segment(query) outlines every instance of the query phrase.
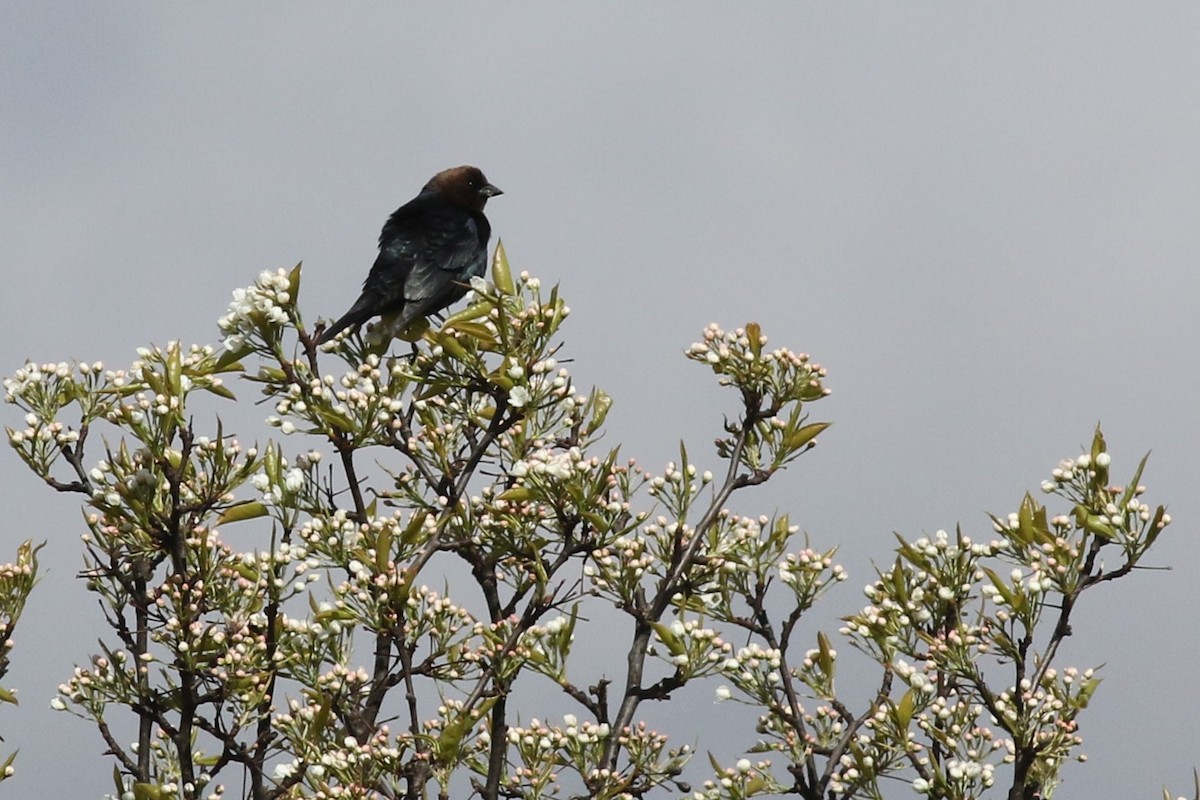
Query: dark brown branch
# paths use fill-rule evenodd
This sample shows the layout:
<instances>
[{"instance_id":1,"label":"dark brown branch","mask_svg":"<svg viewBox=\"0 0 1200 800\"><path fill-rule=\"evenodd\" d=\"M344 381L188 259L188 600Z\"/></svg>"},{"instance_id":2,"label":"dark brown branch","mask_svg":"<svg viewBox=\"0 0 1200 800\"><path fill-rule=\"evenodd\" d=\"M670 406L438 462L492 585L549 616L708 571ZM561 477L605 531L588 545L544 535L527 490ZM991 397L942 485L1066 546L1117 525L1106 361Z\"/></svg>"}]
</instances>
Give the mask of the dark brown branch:
<instances>
[{"instance_id":1,"label":"dark brown branch","mask_svg":"<svg viewBox=\"0 0 1200 800\"><path fill-rule=\"evenodd\" d=\"M634 634L627 657L626 678L622 701L613 724L613 732L606 744L599 768L615 771L620 747L619 740L622 731L629 726L641 701L642 683L644 668L652 632L650 622L659 620L679 590L685 575L708 532L716 522L730 495L737 489L744 476L739 476L742 455L745 449L750 429L761 412L761 398L746 397L746 413L729 456L729 466L724 481L695 529L691 540L681 553L672 556L670 570L659 583L654 596L647 609L644 599L639 598L635 608L627 609L636 619Z\"/></svg>"}]
</instances>

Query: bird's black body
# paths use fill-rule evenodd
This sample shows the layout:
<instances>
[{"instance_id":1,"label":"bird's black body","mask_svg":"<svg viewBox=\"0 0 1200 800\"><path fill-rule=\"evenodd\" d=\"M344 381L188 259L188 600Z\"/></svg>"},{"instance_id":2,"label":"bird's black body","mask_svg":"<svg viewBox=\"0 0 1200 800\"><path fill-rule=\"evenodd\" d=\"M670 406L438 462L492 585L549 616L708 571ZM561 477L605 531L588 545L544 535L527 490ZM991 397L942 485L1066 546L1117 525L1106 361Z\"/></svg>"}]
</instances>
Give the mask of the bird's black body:
<instances>
[{"instance_id":1,"label":"bird's black body","mask_svg":"<svg viewBox=\"0 0 1200 800\"><path fill-rule=\"evenodd\" d=\"M328 341L345 328L362 323L377 315L400 311L394 328L399 331L416 319L440 311L464 296L471 278L482 276L486 270L487 248L491 227L483 212L487 199L502 192L491 185L477 168L464 166L446 170L434 176L414 199L397 209L383 226L379 241L380 252L364 284L360 297L346 313L321 335L318 344Z\"/></svg>"}]
</instances>

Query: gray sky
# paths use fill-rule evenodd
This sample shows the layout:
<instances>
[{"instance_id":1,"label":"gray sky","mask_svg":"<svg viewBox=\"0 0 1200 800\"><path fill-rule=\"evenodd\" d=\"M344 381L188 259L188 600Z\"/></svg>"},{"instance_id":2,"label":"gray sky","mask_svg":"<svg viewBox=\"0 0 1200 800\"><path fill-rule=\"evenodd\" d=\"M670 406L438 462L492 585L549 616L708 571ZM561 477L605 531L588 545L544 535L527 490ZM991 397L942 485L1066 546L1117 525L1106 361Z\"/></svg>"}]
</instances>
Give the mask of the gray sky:
<instances>
[{"instance_id":1,"label":"gray sky","mask_svg":"<svg viewBox=\"0 0 1200 800\"><path fill-rule=\"evenodd\" d=\"M1062 664L1106 664L1102 689L1083 719L1088 765L1068 767L1064 797L1155 797L1165 782L1182 792L1200 758L1197 591L1197 272L1200 232L1200 11L1194 4L771 4L306 5L45 3L7 4L0 27L0 367L77 357L125 367L144 342L215 342L229 293L265 269L305 262L303 304L309 319L345 311L370 265L381 222L441 167L474 162L507 193L487 209L515 267L560 284L574 312L564 335L578 381L601 385L616 398L609 439L656 471L686 437L698 462L717 462L708 446L733 402L680 353L710 320L731 327L756 319L775 343L806 351L828 367L833 396L812 410L836 423L819 448L774 484L737 501L739 511L789 510L819 545L839 544L852 580L813 614L811 631L861 607L873 560L889 562L893 529L913 537L961 522L969 534L991 536L985 512L1007 513L1102 422L1123 477L1150 448L1149 501L1168 503L1176 522L1152 559L1172 572L1141 572L1085 598ZM21 747L13 796L97 796L110 781L99 738L83 723L47 709L55 687L94 647L99 613L78 582L78 500L51 495L8 452L0 457L1 559L23 538L48 539L45 575L19 633L8 685L20 689L21 709L0 709L6 748Z\"/></svg>"}]
</instances>

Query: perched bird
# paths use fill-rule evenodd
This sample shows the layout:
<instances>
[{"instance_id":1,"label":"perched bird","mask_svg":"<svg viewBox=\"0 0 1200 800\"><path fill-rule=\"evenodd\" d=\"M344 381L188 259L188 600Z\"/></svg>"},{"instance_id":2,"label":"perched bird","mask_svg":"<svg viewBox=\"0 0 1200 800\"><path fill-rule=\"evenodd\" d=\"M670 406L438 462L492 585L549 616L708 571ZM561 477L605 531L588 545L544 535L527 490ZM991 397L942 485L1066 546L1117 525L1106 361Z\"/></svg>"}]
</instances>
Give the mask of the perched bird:
<instances>
[{"instance_id":1,"label":"perched bird","mask_svg":"<svg viewBox=\"0 0 1200 800\"><path fill-rule=\"evenodd\" d=\"M461 166L439 172L423 188L417 196L394 212L383 227L379 239L380 252L364 284L361 295L349 310L319 337L318 345L330 340L340 331L379 315L400 311L394 330L401 330L415 320L442 310L464 296L471 278L484 275L491 227L483 212L487 200L503 192L491 184L477 167Z\"/></svg>"}]
</instances>

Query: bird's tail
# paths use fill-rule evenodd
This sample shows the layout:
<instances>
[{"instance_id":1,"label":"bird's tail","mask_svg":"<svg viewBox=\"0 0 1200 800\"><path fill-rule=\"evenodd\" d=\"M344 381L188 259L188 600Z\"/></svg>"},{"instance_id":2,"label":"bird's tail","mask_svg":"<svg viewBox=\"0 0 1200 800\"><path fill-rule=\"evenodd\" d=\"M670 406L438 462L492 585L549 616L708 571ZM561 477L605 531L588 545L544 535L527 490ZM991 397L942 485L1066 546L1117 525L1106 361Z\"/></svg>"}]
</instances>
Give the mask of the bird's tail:
<instances>
[{"instance_id":1,"label":"bird's tail","mask_svg":"<svg viewBox=\"0 0 1200 800\"><path fill-rule=\"evenodd\" d=\"M363 294L348 311L329 328L322 333L315 344L319 346L330 340L340 332L353 325L361 324L374 315L374 298Z\"/></svg>"}]
</instances>

